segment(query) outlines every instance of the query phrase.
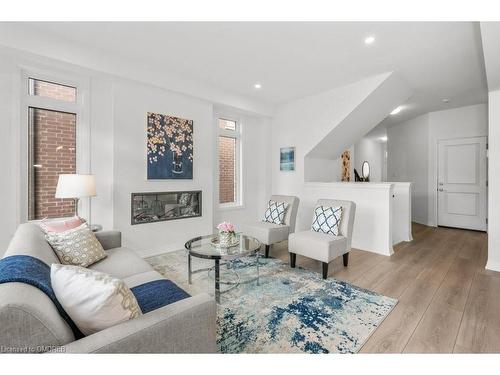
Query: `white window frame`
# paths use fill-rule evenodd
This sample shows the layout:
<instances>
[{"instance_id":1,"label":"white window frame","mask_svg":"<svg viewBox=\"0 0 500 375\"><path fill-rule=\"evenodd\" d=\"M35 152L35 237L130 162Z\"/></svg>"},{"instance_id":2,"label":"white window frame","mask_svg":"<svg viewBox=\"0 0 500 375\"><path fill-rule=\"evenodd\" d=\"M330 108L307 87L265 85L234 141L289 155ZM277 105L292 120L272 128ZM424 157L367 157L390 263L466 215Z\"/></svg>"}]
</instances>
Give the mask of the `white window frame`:
<instances>
[{"instance_id":1,"label":"white window frame","mask_svg":"<svg viewBox=\"0 0 500 375\"><path fill-rule=\"evenodd\" d=\"M243 193L243 159L242 155L243 131L243 125L241 119L237 117L224 115L216 116L217 138L216 142L217 146L216 152L217 158L216 171L217 169L217 177L216 182L217 190L216 188L218 206L220 210L227 210L244 208ZM236 139L235 162L235 201L227 203L220 203L220 197L219 193L220 187L220 171L219 148L220 146L219 137L227 137ZM219 126L219 120L231 121L236 123L236 130L232 131L233 130L221 129Z\"/></svg>"},{"instance_id":2,"label":"white window frame","mask_svg":"<svg viewBox=\"0 0 500 375\"><path fill-rule=\"evenodd\" d=\"M89 90L89 80L69 73L22 66L21 70L20 95L20 118L19 137L20 141L19 186L20 195L19 204L19 222L28 222L28 215L29 181L28 176L30 168L29 163L29 107L72 113L76 114L76 173L82 174L90 173L90 133L88 96ZM76 102L68 102L29 94L29 78L76 88ZM90 218L91 211L89 200L84 199L79 201L79 215L85 218Z\"/></svg>"}]
</instances>

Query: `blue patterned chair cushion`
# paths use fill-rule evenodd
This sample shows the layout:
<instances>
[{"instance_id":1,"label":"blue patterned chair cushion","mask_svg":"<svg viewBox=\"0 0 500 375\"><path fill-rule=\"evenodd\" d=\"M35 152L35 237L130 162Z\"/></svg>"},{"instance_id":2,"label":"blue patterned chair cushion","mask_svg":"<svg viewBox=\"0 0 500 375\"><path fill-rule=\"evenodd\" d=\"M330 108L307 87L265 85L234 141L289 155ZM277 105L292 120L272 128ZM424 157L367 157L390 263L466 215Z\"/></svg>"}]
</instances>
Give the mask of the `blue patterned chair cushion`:
<instances>
[{"instance_id":1,"label":"blue patterned chair cushion","mask_svg":"<svg viewBox=\"0 0 500 375\"><path fill-rule=\"evenodd\" d=\"M339 231L342 214L342 207L329 207L319 206L315 208L315 213L311 229L317 232L338 236L340 234Z\"/></svg>"},{"instance_id":2,"label":"blue patterned chair cushion","mask_svg":"<svg viewBox=\"0 0 500 375\"><path fill-rule=\"evenodd\" d=\"M288 203L282 202L277 202L270 200L267 208L264 215L263 221L280 225L284 224L284 220Z\"/></svg>"}]
</instances>

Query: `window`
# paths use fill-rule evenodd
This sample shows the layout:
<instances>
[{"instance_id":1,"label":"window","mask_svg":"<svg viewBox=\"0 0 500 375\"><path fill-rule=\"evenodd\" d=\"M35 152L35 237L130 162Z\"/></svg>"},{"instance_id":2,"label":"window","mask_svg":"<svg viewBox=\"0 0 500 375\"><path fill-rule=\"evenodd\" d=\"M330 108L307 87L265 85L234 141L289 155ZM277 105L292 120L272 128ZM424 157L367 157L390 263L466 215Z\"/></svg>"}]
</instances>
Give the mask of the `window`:
<instances>
[{"instance_id":1,"label":"window","mask_svg":"<svg viewBox=\"0 0 500 375\"><path fill-rule=\"evenodd\" d=\"M55 193L59 174L69 174L77 172L77 118L78 108L76 103L77 99L77 88L70 86L29 77L27 78L28 88L26 94L26 105L28 129L28 146L27 155L28 159L27 182L28 186L27 195L28 210L27 215L27 220L37 220L45 218L57 218L75 215L75 208L73 199L55 199Z\"/></svg>"},{"instance_id":2,"label":"window","mask_svg":"<svg viewBox=\"0 0 500 375\"><path fill-rule=\"evenodd\" d=\"M62 101L71 102L76 102L76 88L74 87L63 85L45 81L32 78L29 78L29 95L44 97Z\"/></svg>"},{"instance_id":3,"label":"window","mask_svg":"<svg viewBox=\"0 0 500 375\"><path fill-rule=\"evenodd\" d=\"M237 121L220 118L218 121L218 131L219 129L218 144L219 176L219 203L223 206L228 206L241 204L241 194L240 190L241 184L241 179L240 174L241 168L240 164L241 136L241 129Z\"/></svg>"}]
</instances>

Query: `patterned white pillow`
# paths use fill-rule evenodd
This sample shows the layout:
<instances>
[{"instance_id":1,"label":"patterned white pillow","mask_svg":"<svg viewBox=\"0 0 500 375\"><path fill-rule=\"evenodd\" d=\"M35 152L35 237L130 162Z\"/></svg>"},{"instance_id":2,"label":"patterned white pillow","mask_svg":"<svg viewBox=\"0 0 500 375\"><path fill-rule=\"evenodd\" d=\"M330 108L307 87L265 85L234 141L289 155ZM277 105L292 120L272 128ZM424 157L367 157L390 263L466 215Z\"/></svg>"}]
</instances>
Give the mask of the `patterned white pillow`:
<instances>
[{"instance_id":1,"label":"patterned white pillow","mask_svg":"<svg viewBox=\"0 0 500 375\"><path fill-rule=\"evenodd\" d=\"M316 206L314 217L311 229L314 231L322 233L331 234L337 236L339 235L339 230L341 221L342 213L342 207L332 207Z\"/></svg>"},{"instance_id":2,"label":"patterned white pillow","mask_svg":"<svg viewBox=\"0 0 500 375\"><path fill-rule=\"evenodd\" d=\"M47 240L54 250L61 263L67 265L75 265L83 267L87 267L92 264L106 257L107 256L102 246L94 234L89 228L86 222L76 228L61 232L47 232L45 236Z\"/></svg>"},{"instance_id":3,"label":"patterned white pillow","mask_svg":"<svg viewBox=\"0 0 500 375\"><path fill-rule=\"evenodd\" d=\"M280 224L280 225L284 224L284 220L288 203L282 202L277 202L270 200L267 208L264 215L263 221L271 223Z\"/></svg>"},{"instance_id":4,"label":"patterned white pillow","mask_svg":"<svg viewBox=\"0 0 500 375\"><path fill-rule=\"evenodd\" d=\"M89 335L126 321L141 316L142 312L134 295L124 282L104 273L82 267L57 264L51 264L51 284L57 299L70 317L83 334Z\"/></svg>"}]
</instances>

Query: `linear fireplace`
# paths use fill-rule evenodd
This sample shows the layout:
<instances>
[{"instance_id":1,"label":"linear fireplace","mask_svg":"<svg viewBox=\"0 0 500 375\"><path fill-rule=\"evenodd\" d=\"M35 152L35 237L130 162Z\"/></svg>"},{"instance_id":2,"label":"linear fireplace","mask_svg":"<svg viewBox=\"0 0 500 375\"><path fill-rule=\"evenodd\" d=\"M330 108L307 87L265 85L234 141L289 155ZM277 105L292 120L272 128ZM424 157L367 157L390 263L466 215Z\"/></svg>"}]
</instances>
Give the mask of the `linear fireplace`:
<instances>
[{"instance_id":1,"label":"linear fireplace","mask_svg":"<svg viewBox=\"0 0 500 375\"><path fill-rule=\"evenodd\" d=\"M131 223L132 225L187 218L199 217L202 216L202 191L175 191L173 192L158 192L136 193L131 193Z\"/></svg>"}]
</instances>

